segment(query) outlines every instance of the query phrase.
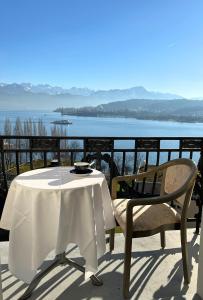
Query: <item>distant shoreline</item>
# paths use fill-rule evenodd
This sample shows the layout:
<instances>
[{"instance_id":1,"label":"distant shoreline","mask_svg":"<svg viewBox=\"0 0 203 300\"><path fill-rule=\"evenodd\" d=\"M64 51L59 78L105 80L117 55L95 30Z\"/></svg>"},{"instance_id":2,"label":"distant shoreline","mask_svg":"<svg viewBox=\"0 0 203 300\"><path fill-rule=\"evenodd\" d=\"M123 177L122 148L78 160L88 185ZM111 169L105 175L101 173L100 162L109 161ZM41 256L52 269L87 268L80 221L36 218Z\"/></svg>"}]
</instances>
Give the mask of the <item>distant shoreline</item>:
<instances>
[{"instance_id":1,"label":"distant shoreline","mask_svg":"<svg viewBox=\"0 0 203 300\"><path fill-rule=\"evenodd\" d=\"M137 120L156 121L174 122L183 123L203 123L203 117L199 117L171 116L173 115L167 116L153 116L153 117L149 115L147 116L136 114L136 116L132 114L106 113L91 113L79 112L75 113L71 112L63 113L57 109L58 110L54 110L54 112L57 112L64 116L69 116L88 117L92 117L103 118L101 117L108 118L132 118Z\"/></svg>"},{"instance_id":2,"label":"distant shoreline","mask_svg":"<svg viewBox=\"0 0 203 300\"><path fill-rule=\"evenodd\" d=\"M138 120L163 121L169 121L183 123L203 123L203 101L189 100L184 99L170 100L157 100L135 99L129 99L131 100L118 101L110 102L106 104L102 104L97 106L85 106L77 108L73 107L58 107L54 112L59 112L63 115L87 116L98 117L117 117L134 118Z\"/></svg>"}]
</instances>

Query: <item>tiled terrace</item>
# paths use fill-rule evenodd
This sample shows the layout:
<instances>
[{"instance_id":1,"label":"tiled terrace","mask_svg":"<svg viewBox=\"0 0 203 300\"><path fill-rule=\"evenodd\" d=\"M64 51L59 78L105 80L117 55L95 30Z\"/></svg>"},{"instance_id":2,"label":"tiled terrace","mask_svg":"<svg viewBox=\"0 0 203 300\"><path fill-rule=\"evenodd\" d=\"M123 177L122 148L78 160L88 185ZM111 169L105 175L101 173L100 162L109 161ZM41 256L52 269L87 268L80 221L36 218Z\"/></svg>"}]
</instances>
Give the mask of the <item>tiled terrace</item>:
<instances>
[{"instance_id":1,"label":"tiled terrace","mask_svg":"<svg viewBox=\"0 0 203 300\"><path fill-rule=\"evenodd\" d=\"M188 242L192 275L189 287L184 286L182 272L181 251L180 244L179 231L171 231L166 233L166 246L165 250L160 250L160 242L159 235L143 238L133 240L133 252L131 274L131 299L149 300L154 299L171 299L180 300L178 299L196 300L200 299L196 292L198 264L199 236L194 234L194 229L188 229ZM116 234L116 248L112 254L108 252L100 259L99 272L98 274L105 284L100 287L95 287L89 281L85 282L83 274L67 266L59 266L44 278L30 299L56 300L54 299L65 300L70 299L107 300L111 299L118 300L123 299L122 294L123 251L124 245L124 239L122 234ZM14 300L19 298L23 293L26 287L24 283L16 279L8 270L8 243L1 243L1 260L2 264L1 269L3 284L3 294L4 300ZM72 245L68 247L69 257L74 258L79 264L84 264L76 246ZM51 253L44 263L43 267L47 265L54 255Z\"/></svg>"}]
</instances>

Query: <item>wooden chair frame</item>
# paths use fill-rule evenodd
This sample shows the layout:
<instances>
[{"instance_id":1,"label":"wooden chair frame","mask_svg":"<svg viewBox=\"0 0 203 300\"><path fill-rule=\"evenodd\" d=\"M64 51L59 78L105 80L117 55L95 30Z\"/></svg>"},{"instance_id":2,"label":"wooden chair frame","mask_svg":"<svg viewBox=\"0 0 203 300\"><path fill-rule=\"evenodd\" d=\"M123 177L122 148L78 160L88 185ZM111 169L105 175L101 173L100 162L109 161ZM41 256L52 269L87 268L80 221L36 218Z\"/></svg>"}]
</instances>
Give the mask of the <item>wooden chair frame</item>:
<instances>
[{"instance_id":1,"label":"wooden chair frame","mask_svg":"<svg viewBox=\"0 0 203 300\"><path fill-rule=\"evenodd\" d=\"M152 197L148 198L144 198L130 199L127 204L126 211L126 221L125 242L124 272L123 281L123 292L124 298L129 298L130 267L131 263L132 238L144 237L153 235L160 232L161 243L161 247L164 248L165 246L165 230L175 230L179 229L181 236L181 245L183 264L183 270L185 283L189 285L190 279L188 265L187 236L187 212L191 197L197 173L197 168L194 162L189 159L181 158L179 159L175 159L158 166L152 170L135 175L120 176L113 178L112 183L112 201L117 198L117 184L122 181L131 181L136 180L138 181L143 180L152 175L156 174L160 171L163 171L169 167L177 165L185 165L190 166L191 172L185 183L181 187L175 191L169 194L165 194L161 196ZM150 205L168 203L175 200L185 194L185 198L182 210L181 217L181 222L168 225L170 224L164 224L157 228L153 230L141 231L137 231L133 230L133 207L141 205ZM110 235L110 251L114 250L114 243L115 229L112 229Z\"/></svg>"}]
</instances>

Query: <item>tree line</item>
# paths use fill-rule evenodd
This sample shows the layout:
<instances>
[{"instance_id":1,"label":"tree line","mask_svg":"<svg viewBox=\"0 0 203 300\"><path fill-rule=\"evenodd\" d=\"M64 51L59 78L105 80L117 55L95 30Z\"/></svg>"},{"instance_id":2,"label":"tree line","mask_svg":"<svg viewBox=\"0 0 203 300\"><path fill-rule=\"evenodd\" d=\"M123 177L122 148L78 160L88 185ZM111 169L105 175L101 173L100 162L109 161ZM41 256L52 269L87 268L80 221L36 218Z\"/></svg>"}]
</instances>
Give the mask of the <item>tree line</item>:
<instances>
[{"instance_id":1,"label":"tree line","mask_svg":"<svg viewBox=\"0 0 203 300\"><path fill-rule=\"evenodd\" d=\"M22 121L18 116L15 121L16 122L11 122L10 118L6 118L4 122L3 127L0 133L3 135L25 136L48 136L46 135L57 136L67 136L67 129L66 127L58 126L55 124L51 126L50 130L50 134L48 134L47 128L46 127L42 119L37 120L39 121L34 121L30 118L26 120Z\"/></svg>"},{"instance_id":2,"label":"tree line","mask_svg":"<svg viewBox=\"0 0 203 300\"><path fill-rule=\"evenodd\" d=\"M30 118L26 120L22 121L18 116L14 122L13 122L8 118L5 119L2 129L0 133L1 135L12 136L51 136L67 136L67 127L58 126L55 124L50 127L50 131L48 131L46 125L44 124L42 119L37 120L39 121L34 121ZM29 139L25 139L5 138L4 141L4 149L29 149ZM4 154L4 161L6 169L11 168L15 163L15 155L12 151ZM19 153L19 163L22 164L29 162L29 152L25 153ZM61 148L69 148L73 145L68 145L67 140L61 140ZM33 153L35 160L43 159L43 153ZM50 153L48 158L51 159L54 157L54 153ZM2 169L1 162L0 164L0 170Z\"/></svg>"}]
</instances>

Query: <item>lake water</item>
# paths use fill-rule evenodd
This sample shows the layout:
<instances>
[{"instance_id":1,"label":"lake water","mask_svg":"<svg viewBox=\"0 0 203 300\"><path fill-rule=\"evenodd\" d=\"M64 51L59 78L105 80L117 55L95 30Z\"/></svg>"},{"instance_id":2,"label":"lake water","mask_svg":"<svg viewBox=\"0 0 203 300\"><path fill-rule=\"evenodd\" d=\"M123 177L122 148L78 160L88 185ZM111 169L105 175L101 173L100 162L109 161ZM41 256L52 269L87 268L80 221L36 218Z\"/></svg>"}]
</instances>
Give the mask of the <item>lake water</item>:
<instances>
[{"instance_id":1,"label":"lake water","mask_svg":"<svg viewBox=\"0 0 203 300\"><path fill-rule=\"evenodd\" d=\"M68 136L97 136L108 137L112 136L119 137L201 137L203 133L203 123L182 123L165 121L154 121L138 120L130 118L106 118L88 117L66 116L63 117L58 113L47 111L32 111L28 112L18 111L0 111L0 132L3 133L4 122L6 118L9 118L12 123L14 124L17 117L20 117L21 122L30 118L36 123L41 118L48 131L50 134L50 129L53 124L51 124L52 121L65 119L71 120L72 124L66 126ZM134 142L129 140L123 141L116 141L114 145L117 148L134 148ZM178 141L161 141L161 148L179 148L179 144ZM163 162L167 160L167 153L161 153L160 158L160 162ZM150 153L149 163L155 163L155 155ZM198 161L199 157L199 153L194 153L193 159ZM173 152L171 158L178 158L178 152ZM189 158L189 153L185 153L184 156ZM142 160L146 159L142 156Z\"/></svg>"},{"instance_id":2,"label":"lake water","mask_svg":"<svg viewBox=\"0 0 203 300\"><path fill-rule=\"evenodd\" d=\"M193 137L202 136L203 132L203 123L182 123L166 121L156 121L138 120L130 118L106 118L88 117L66 116L62 117L59 113L47 111L8 111L0 111L0 132L3 133L4 119L9 118L13 124L18 116L23 121L29 118L36 122L41 118L49 133L52 125L51 122L55 120L68 119L73 123L67 126L67 133L71 136L109 136L128 137L132 136L139 137L163 137L167 136L172 137Z\"/></svg>"}]
</instances>

